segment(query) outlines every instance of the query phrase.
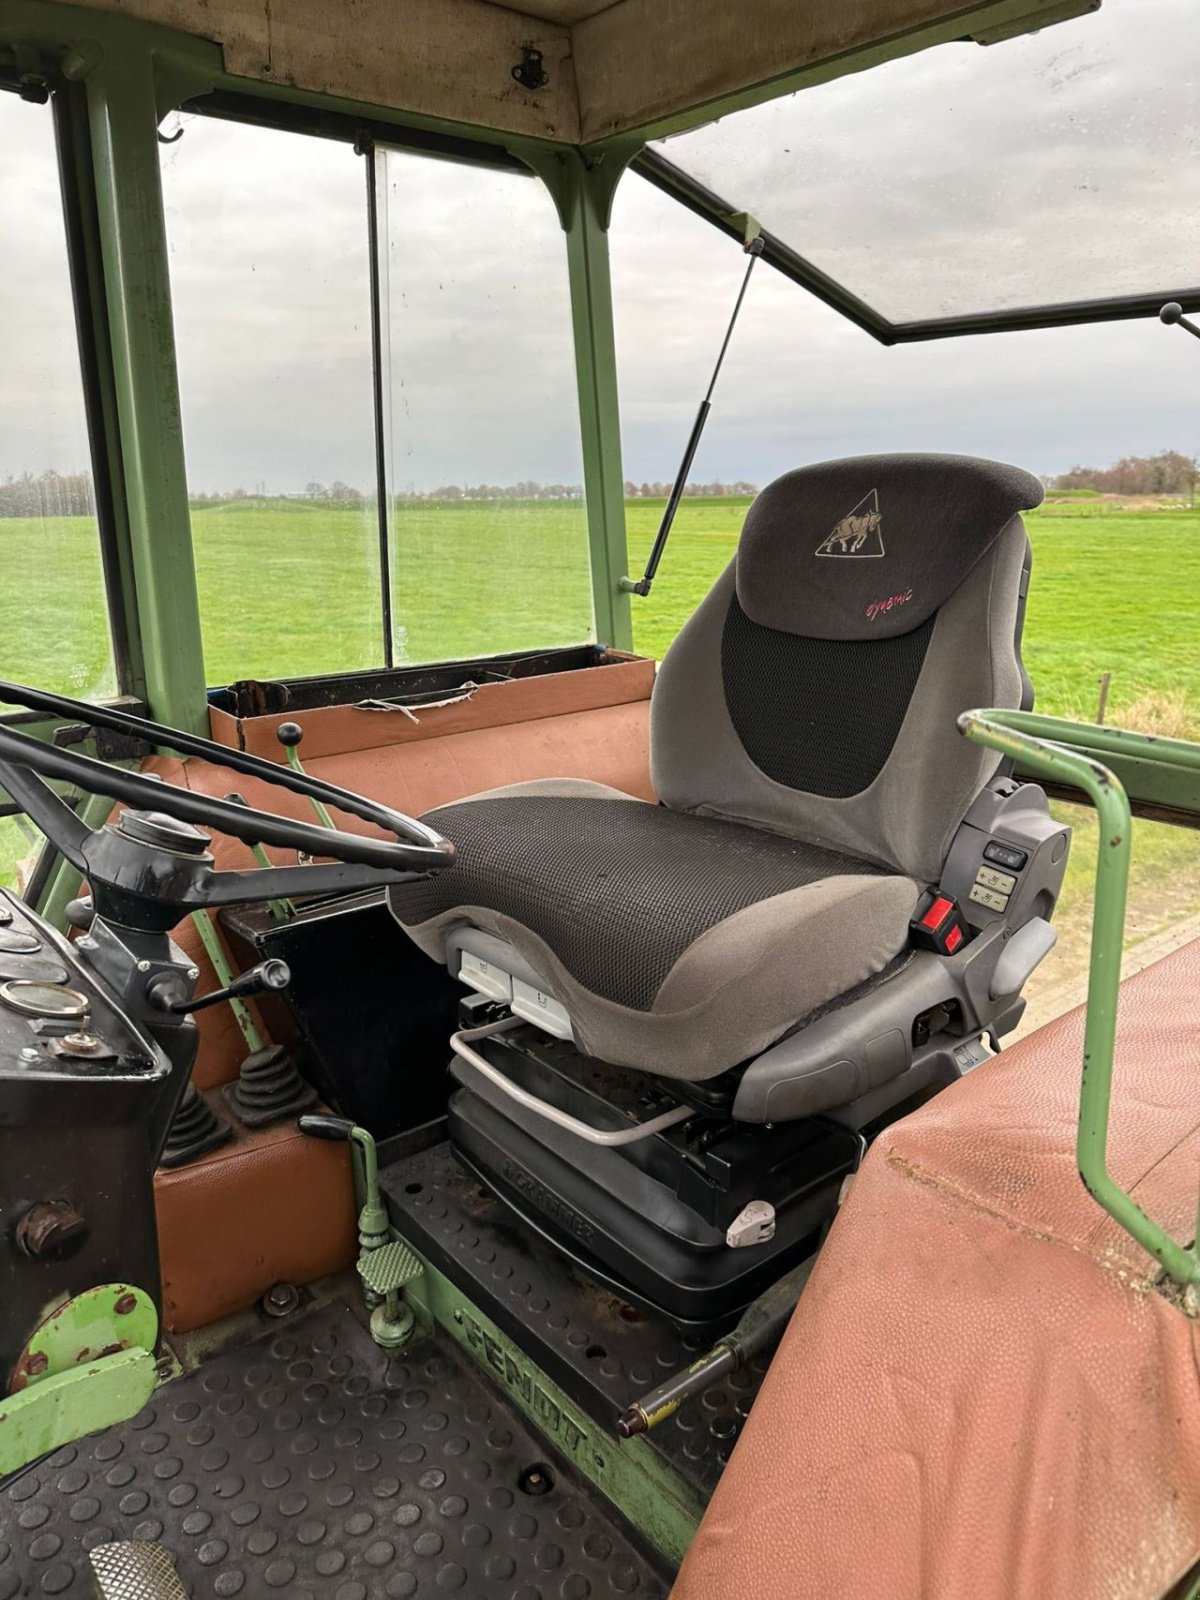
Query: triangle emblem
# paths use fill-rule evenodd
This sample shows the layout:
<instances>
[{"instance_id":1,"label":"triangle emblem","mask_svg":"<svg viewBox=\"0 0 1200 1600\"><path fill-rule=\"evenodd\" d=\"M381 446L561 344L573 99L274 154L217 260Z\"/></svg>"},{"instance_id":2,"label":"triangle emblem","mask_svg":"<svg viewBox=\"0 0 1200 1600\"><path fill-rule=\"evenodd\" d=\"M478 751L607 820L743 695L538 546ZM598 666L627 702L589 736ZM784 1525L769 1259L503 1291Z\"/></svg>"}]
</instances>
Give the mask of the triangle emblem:
<instances>
[{"instance_id":1,"label":"triangle emblem","mask_svg":"<svg viewBox=\"0 0 1200 1600\"><path fill-rule=\"evenodd\" d=\"M879 507L877 490L872 489L848 514L841 518L830 533L815 550L816 557L881 558L885 554L881 534L882 517Z\"/></svg>"}]
</instances>

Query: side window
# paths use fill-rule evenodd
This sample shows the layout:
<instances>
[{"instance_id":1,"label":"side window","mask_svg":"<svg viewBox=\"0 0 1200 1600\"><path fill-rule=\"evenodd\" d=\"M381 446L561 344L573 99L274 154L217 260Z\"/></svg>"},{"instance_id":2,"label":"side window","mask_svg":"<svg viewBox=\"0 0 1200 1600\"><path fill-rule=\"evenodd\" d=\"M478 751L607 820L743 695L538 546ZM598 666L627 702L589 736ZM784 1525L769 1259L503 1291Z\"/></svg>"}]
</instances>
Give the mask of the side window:
<instances>
[{"instance_id":1,"label":"side window","mask_svg":"<svg viewBox=\"0 0 1200 1600\"><path fill-rule=\"evenodd\" d=\"M177 141L163 146L162 165L188 478L207 679L213 685L244 677L299 676L379 667L384 663L375 477L365 161L346 143L191 116Z\"/></svg>"},{"instance_id":2,"label":"side window","mask_svg":"<svg viewBox=\"0 0 1200 1600\"><path fill-rule=\"evenodd\" d=\"M3 358L0 362L0 676L81 698L101 698L117 690L96 512L51 106L28 103L0 90L0 304L3 308Z\"/></svg>"},{"instance_id":3,"label":"side window","mask_svg":"<svg viewBox=\"0 0 1200 1600\"><path fill-rule=\"evenodd\" d=\"M587 528L565 240L549 193L533 176L388 150L377 161L389 487L392 528L392 612L396 663L423 662L576 644L594 637Z\"/></svg>"},{"instance_id":4,"label":"side window","mask_svg":"<svg viewBox=\"0 0 1200 1600\"><path fill-rule=\"evenodd\" d=\"M0 676L78 698L101 699L118 690L106 597L57 161L52 109L0 89L0 305L3 309L3 358L0 362ZM40 834L0 796L0 885L22 884L43 842Z\"/></svg>"}]
</instances>

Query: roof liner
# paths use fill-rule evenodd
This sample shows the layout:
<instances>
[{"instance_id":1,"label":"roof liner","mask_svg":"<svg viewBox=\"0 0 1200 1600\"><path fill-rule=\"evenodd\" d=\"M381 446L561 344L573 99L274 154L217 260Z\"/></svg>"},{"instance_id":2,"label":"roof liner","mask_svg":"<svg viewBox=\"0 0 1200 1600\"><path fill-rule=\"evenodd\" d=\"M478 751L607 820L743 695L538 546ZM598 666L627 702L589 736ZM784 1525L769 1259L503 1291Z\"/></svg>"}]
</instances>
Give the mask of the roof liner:
<instances>
[{"instance_id":1,"label":"roof liner","mask_svg":"<svg viewBox=\"0 0 1200 1600\"><path fill-rule=\"evenodd\" d=\"M617 135L660 133L698 124L727 109L733 95L745 104L952 38L1000 36L1094 9L1099 0L847 0L836 6L814 0L666 0L528 0L528 11L479 0L355 0L333 7L325 0L81 0L88 7L153 22L212 41L221 46L226 71L238 77L510 134L580 145ZM538 90L525 90L511 75L527 46L541 51L547 82Z\"/></svg>"}]
</instances>

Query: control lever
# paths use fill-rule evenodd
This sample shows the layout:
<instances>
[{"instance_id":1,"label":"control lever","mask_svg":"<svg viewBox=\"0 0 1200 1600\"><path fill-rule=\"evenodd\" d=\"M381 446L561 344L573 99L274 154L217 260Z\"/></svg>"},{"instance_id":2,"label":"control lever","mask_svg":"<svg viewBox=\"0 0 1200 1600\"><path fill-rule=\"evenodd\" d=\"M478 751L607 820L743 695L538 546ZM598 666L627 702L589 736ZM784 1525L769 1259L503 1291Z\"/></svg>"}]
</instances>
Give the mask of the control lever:
<instances>
[{"instance_id":1,"label":"control lever","mask_svg":"<svg viewBox=\"0 0 1200 1600\"><path fill-rule=\"evenodd\" d=\"M392 1238L388 1214L379 1187L376 1143L371 1133L348 1119L327 1113L309 1113L298 1118L298 1129L307 1136L351 1143L356 1171L356 1189L363 1201L358 1218L360 1251L357 1266L368 1305L373 1305L370 1320L371 1337L384 1349L397 1349L409 1341L416 1327L412 1307L401 1299L401 1291L421 1276L423 1263L404 1241Z\"/></svg>"},{"instance_id":2,"label":"control lever","mask_svg":"<svg viewBox=\"0 0 1200 1600\"><path fill-rule=\"evenodd\" d=\"M1179 325L1194 336L1200 339L1200 326L1190 320L1184 315L1182 307L1178 302L1169 302L1160 307L1159 318L1166 325Z\"/></svg>"},{"instance_id":3,"label":"control lever","mask_svg":"<svg viewBox=\"0 0 1200 1600\"><path fill-rule=\"evenodd\" d=\"M289 900L283 899L270 899L267 903L270 914L277 921L285 921L294 915L294 908ZM272 864L263 845L259 841L249 846L258 866L263 869L269 869ZM249 803L246 797L233 790L224 797L226 801L249 809Z\"/></svg>"},{"instance_id":4,"label":"control lever","mask_svg":"<svg viewBox=\"0 0 1200 1600\"><path fill-rule=\"evenodd\" d=\"M285 989L291 981L291 972L286 962L277 958L270 958L230 980L225 986L194 999L173 1001L166 998L166 986L151 985L150 1000L160 1009L174 1015L188 1015L215 1005L252 995Z\"/></svg>"},{"instance_id":5,"label":"control lever","mask_svg":"<svg viewBox=\"0 0 1200 1600\"><path fill-rule=\"evenodd\" d=\"M276 731L277 740L284 749L288 763L302 776L308 776L300 760L298 748L303 738L303 730L299 724L289 721L279 725ZM309 796L311 804L320 824L327 829L334 829L335 825L326 807L315 797Z\"/></svg>"}]
</instances>

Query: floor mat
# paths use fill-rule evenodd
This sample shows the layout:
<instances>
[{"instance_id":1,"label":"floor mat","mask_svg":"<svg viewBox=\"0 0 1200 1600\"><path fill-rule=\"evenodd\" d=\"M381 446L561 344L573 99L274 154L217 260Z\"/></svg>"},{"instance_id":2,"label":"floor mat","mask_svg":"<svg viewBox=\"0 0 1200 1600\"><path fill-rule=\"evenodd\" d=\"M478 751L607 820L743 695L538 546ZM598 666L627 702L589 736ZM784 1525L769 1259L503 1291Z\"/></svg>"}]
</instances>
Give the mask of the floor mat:
<instances>
[{"instance_id":1,"label":"floor mat","mask_svg":"<svg viewBox=\"0 0 1200 1600\"><path fill-rule=\"evenodd\" d=\"M619 1412L666 1378L685 1369L712 1346L714 1335L682 1334L663 1318L636 1309L571 1265L555 1247L524 1226L455 1157L448 1143L443 1142L396 1160L381 1171L381 1183L395 1227L530 1355L531 1359L596 1421L611 1430ZM654 1451L706 1501L716 1486L764 1377L771 1352L763 1352L743 1369L709 1386L646 1437Z\"/></svg>"},{"instance_id":2,"label":"floor mat","mask_svg":"<svg viewBox=\"0 0 1200 1600\"><path fill-rule=\"evenodd\" d=\"M455 1593L508 1600L576 1600L616 1594L662 1596L666 1586L583 1486L546 1461L545 1449L440 1335L390 1358L376 1346L346 1307L319 1311L263 1340L216 1358L160 1391L133 1421L59 1451L0 1490L0 1597L92 1594L87 1551L113 1539L159 1540L173 1553L180 1577L195 1599L280 1595L280 1600L384 1600Z\"/></svg>"}]
</instances>

